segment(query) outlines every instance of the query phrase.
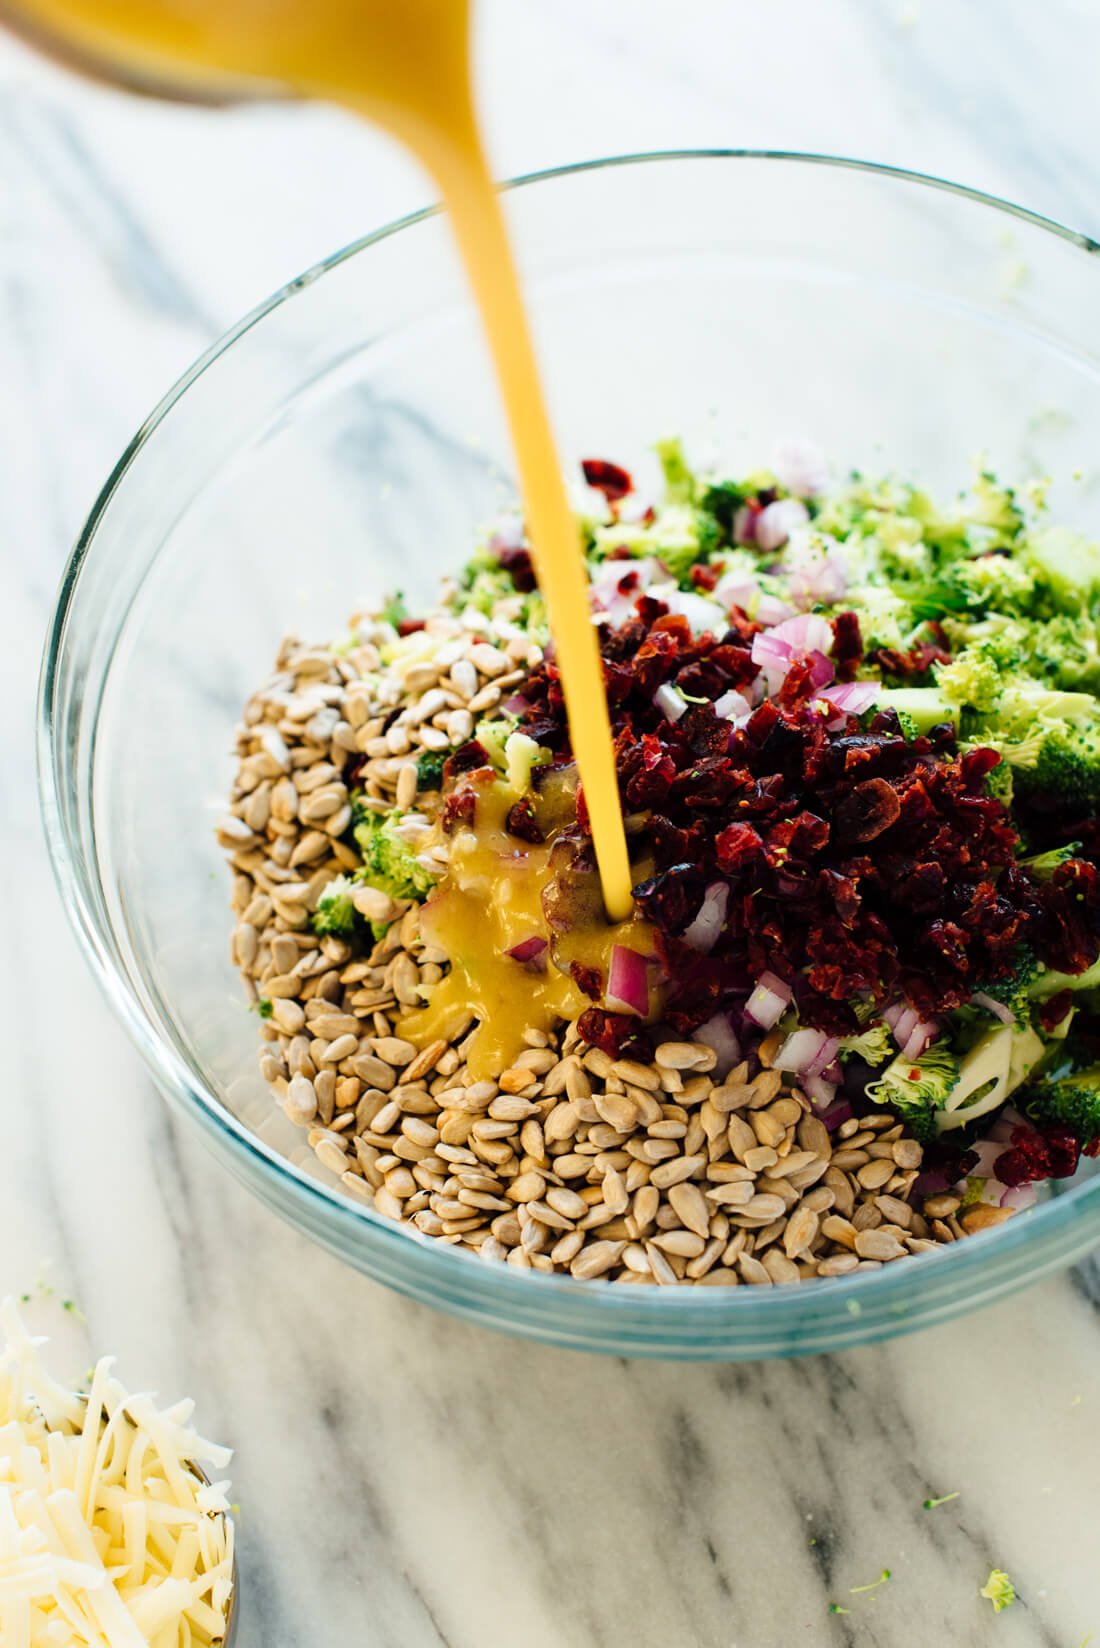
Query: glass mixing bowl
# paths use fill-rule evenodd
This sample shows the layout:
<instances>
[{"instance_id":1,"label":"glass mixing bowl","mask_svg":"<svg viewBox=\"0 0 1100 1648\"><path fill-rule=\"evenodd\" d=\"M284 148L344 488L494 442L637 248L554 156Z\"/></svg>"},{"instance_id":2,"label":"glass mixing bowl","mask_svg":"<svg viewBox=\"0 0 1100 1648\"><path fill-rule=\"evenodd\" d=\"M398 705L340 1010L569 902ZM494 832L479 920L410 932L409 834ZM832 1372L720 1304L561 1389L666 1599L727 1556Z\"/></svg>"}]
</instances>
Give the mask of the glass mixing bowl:
<instances>
[{"instance_id":1,"label":"glass mixing bowl","mask_svg":"<svg viewBox=\"0 0 1100 1648\"><path fill-rule=\"evenodd\" d=\"M196 1123L217 1156L269 1206L357 1268L403 1293L478 1322L556 1344L620 1354L719 1359L785 1356L846 1346L948 1319L1078 1259L1100 1235L1100 1178L1088 1178L997 1230L875 1272L792 1288L646 1289L516 1272L410 1236L342 1195L272 1101L256 1069L256 1027L228 959L229 877L212 829L231 775L232 731L249 690L266 675L283 632L328 638L357 606L401 586L414 604L469 553L473 529L513 492L510 450L478 327L443 218L425 211L358 243L290 284L216 345L154 411L110 476L67 567L47 645L41 696L41 773L46 825L62 896L108 995L168 1098ZM776 437L798 432L821 440L839 467L894 468L951 495L983 450L1006 479L1050 473L1054 514L1100 536L1100 272L1094 243L1011 206L931 180L850 162L781 155L710 153L631 157L544 174L511 188L507 201L565 462L600 454L637 467L656 436L679 431L696 457L715 449L738 464L766 458Z\"/></svg>"}]
</instances>

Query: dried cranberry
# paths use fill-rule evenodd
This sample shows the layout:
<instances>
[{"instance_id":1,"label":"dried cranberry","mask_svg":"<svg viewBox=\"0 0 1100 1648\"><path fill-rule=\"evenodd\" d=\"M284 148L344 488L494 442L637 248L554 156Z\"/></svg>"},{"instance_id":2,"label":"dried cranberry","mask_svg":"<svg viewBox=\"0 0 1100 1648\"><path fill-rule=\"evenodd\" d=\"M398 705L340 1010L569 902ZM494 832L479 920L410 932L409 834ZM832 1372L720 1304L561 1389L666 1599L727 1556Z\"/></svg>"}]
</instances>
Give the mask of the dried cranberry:
<instances>
[{"instance_id":1,"label":"dried cranberry","mask_svg":"<svg viewBox=\"0 0 1100 1648\"><path fill-rule=\"evenodd\" d=\"M454 779L464 773L490 765L488 751L476 740L470 740L452 752L445 762L443 768L443 776L445 781Z\"/></svg>"},{"instance_id":2,"label":"dried cranberry","mask_svg":"<svg viewBox=\"0 0 1100 1648\"><path fill-rule=\"evenodd\" d=\"M846 842L864 843L876 839L895 823L901 812L901 805L897 793L885 779L873 778L856 785L840 802L834 815L835 825L839 839Z\"/></svg>"},{"instance_id":3,"label":"dried cranberry","mask_svg":"<svg viewBox=\"0 0 1100 1648\"><path fill-rule=\"evenodd\" d=\"M1041 1004L1038 1015L1043 1029L1051 1033L1062 1023L1073 1004L1073 992L1067 988L1050 997Z\"/></svg>"},{"instance_id":4,"label":"dried cranberry","mask_svg":"<svg viewBox=\"0 0 1100 1648\"><path fill-rule=\"evenodd\" d=\"M834 639L832 653L838 680L847 681L853 679L863 654L863 644L858 616L851 611L838 614L832 621Z\"/></svg>"},{"instance_id":5,"label":"dried cranberry","mask_svg":"<svg viewBox=\"0 0 1100 1648\"><path fill-rule=\"evenodd\" d=\"M627 1014L610 1014L600 1007L586 1007L577 1021L577 1029L581 1034L581 1038L591 1046L597 1046L616 1059L638 1035L638 1020Z\"/></svg>"},{"instance_id":6,"label":"dried cranberry","mask_svg":"<svg viewBox=\"0 0 1100 1648\"><path fill-rule=\"evenodd\" d=\"M633 490L633 482L629 472L614 463L597 459L582 460L582 471L587 484L597 490L601 491L610 503L621 500Z\"/></svg>"},{"instance_id":7,"label":"dried cranberry","mask_svg":"<svg viewBox=\"0 0 1100 1648\"><path fill-rule=\"evenodd\" d=\"M536 819L533 806L529 798L523 798L512 805L506 817L505 826L507 832L526 842L535 844L542 843L545 837Z\"/></svg>"},{"instance_id":8,"label":"dried cranberry","mask_svg":"<svg viewBox=\"0 0 1100 1648\"><path fill-rule=\"evenodd\" d=\"M1000 1182L1011 1188L1053 1177L1058 1178L1071 1177L1077 1168L1081 1151L1080 1142L1065 1128L1054 1126L1040 1130L1025 1123L1014 1127L1009 1148L993 1161L993 1172Z\"/></svg>"},{"instance_id":9,"label":"dried cranberry","mask_svg":"<svg viewBox=\"0 0 1100 1648\"><path fill-rule=\"evenodd\" d=\"M448 796L444 802L442 817L442 828L445 833L452 833L460 823L472 826L476 814L477 798L475 790L468 786L463 786Z\"/></svg>"},{"instance_id":10,"label":"dried cranberry","mask_svg":"<svg viewBox=\"0 0 1100 1648\"><path fill-rule=\"evenodd\" d=\"M499 553L499 561L502 569L510 575L516 590L522 593L528 593L536 589L537 582L532 555L528 547L504 547Z\"/></svg>"},{"instance_id":11,"label":"dried cranberry","mask_svg":"<svg viewBox=\"0 0 1100 1648\"><path fill-rule=\"evenodd\" d=\"M735 823L728 826L716 836L714 845L717 862L722 871L731 872L739 871L763 853L763 840L756 828L747 823Z\"/></svg>"},{"instance_id":12,"label":"dried cranberry","mask_svg":"<svg viewBox=\"0 0 1100 1648\"><path fill-rule=\"evenodd\" d=\"M603 976L599 969L575 960L570 965L570 975L581 991L592 1000L599 1001L603 993Z\"/></svg>"},{"instance_id":13,"label":"dried cranberry","mask_svg":"<svg viewBox=\"0 0 1100 1648\"><path fill-rule=\"evenodd\" d=\"M706 887L706 876L696 865L678 864L638 884L634 889L634 898L647 919L664 933L677 935L690 925L702 906Z\"/></svg>"}]
</instances>

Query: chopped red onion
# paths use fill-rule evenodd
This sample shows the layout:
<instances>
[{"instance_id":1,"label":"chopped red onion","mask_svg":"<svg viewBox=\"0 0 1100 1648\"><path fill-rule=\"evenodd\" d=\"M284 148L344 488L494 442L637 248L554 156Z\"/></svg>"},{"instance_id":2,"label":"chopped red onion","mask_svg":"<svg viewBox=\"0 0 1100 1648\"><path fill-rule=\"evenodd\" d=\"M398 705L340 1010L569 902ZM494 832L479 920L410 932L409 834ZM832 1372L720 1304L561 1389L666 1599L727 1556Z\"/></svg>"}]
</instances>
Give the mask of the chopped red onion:
<instances>
[{"instance_id":1,"label":"chopped red onion","mask_svg":"<svg viewBox=\"0 0 1100 1648\"><path fill-rule=\"evenodd\" d=\"M788 586L791 597L800 607L807 608L816 604L831 604L842 599L848 588L847 563L839 546L832 545L827 549L816 542L796 543L793 538L787 556L789 572Z\"/></svg>"},{"instance_id":2,"label":"chopped red onion","mask_svg":"<svg viewBox=\"0 0 1100 1648\"><path fill-rule=\"evenodd\" d=\"M830 1040L823 1032L809 1028L801 1028L788 1035L773 1059L773 1068L800 1075L806 1074L814 1065L823 1049L827 1048ZM835 1057L836 1049L834 1045L821 1067Z\"/></svg>"},{"instance_id":3,"label":"chopped red onion","mask_svg":"<svg viewBox=\"0 0 1100 1648\"><path fill-rule=\"evenodd\" d=\"M788 438L777 443L773 452L772 469L781 487L796 497L805 498L823 491L829 479L823 450L816 442L805 438Z\"/></svg>"},{"instance_id":4,"label":"chopped red onion","mask_svg":"<svg viewBox=\"0 0 1100 1648\"><path fill-rule=\"evenodd\" d=\"M748 719L752 712L752 704L740 692L731 689L714 702L714 711L717 716L739 724Z\"/></svg>"},{"instance_id":5,"label":"chopped red onion","mask_svg":"<svg viewBox=\"0 0 1100 1648\"><path fill-rule=\"evenodd\" d=\"M501 708L509 714L521 715L530 708L530 703L521 693L515 693L502 703Z\"/></svg>"},{"instance_id":6,"label":"chopped red onion","mask_svg":"<svg viewBox=\"0 0 1100 1648\"><path fill-rule=\"evenodd\" d=\"M619 625L633 615L638 597L658 577L667 577L654 557L646 557L639 559L611 560L605 561L591 586L590 597L596 612L609 618L613 624ZM630 588L623 592L619 586L628 577L631 581Z\"/></svg>"},{"instance_id":7,"label":"chopped red onion","mask_svg":"<svg viewBox=\"0 0 1100 1648\"><path fill-rule=\"evenodd\" d=\"M742 546L748 546L754 544L756 522L762 512L758 507L747 506L743 505L735 513L733 525L733 534L735 543Z\"/></svg>"},{"instance_id":8,"label":"chopped red onion","mask_svg":"<svg viewBox=\"0 0 1100 1648\"><path fill-rule=\"evenodd\" d=\"M760 595L755 616L763 626L774 626L795 616L794 608L777 597L765 593Z\"/></svg>"},{"instance_id":9,"label":"chopped red onion","mask_svg":"<svg viewBox=\"0 0 1100 1648\"><path fill-rule=\"evenodd\" d=\"M767 971L762 974L748 1000L745 1009L746 1016L761 1029L771 1030L789 1006L792 995L790 987L773 973Z\"/></svg>"},{"instance_id":10,"label":"chopped red onion","mask_svg":"<svg viewBox=\"0 0 1100 1648\"><path fill-rule=\"evenodd\" d=\"M835 673L832 661L821 652L815 650L808 655L807 662L809 666L811 684L817 689L827 686L833 679Z\"/></svg>"},{"instance_id":11,"label":"chopped red onion","mask_svg":"<svg viewBox=\"0 0 1100 1648\"><path fill-rule=\"evenodd\" d=\"M1016 1109L1010 1105L1000 1112L992 1123L988 1130L988 1137L1002 1143L1010 1143L1014 1129L1022 1123L1024 1119Z\"/></svg>"},{"instance_id":12,"label":"chopped red onion","mask_svg":"<svg viewBox=\"0 0 1100 1648\"><path fill-rule=\"evenodd\" d=\"M608 981L605 999L609 1011L646 1017L649 1010L649 987L647 957L627 946L613 945L611 952Z\"/></svg>"},{"instance_id":13,"label":"chopped red onion","mask_svg":"<svg viewBox=\"0 0 1100 1648\"><path fill-rule=\"evenodd\" d=\"M759 514L755 522L755 543L762 551L769 552L777 550L785 544L795 529L809 523L809 515L804 504L796 498L787 498L770 503Z\"/></svg>"},{"instance_id":14,"label":"chopped red onion","mask_svg":"<svg viewBox=\"0 0 1100 1648\"><path fill-rule=\"evenodd\" d=\"M694 950L705 953L712 949L721 931L725 919L730 889L726 881L715 881L707 886L702 906L693 920L681 935L682 942Z\"/></svg>"},{"instance_id":15,"label":"chopped red onion","mask_svg":"<svg viewBox=\"0 0 1100 1648\"><path fill-rule=\"evenodd\" d=\"M797 614L779 622L771 631L771 638L781 640L787 644L792 657L814 652L830 653L834 638L831 623L819 614Z\"/></svg>"},{"instance_id":16,"label":"chopped red onion","mask_svg":"<svg viewBox=\"0 0 1100 1648\"><path fill-rule=\"evenodd\" d=\"M805 1074L809 1077L825 1076L826 1071L832 1066L837 1057L839 1042L835 1037L826 1037L822 1046L805 1070Z\"/></svg>"},{"instance_id":17,"label":"chopped red onion","mask_svg":"<svg viewBox=\"0 0 1100 1648\"><path fill-rule=\"evenodd\" d=\"M1020 1211L1034 1206L1038 1198L1037 1186L1033 1181L1020 1186L1005 1188L1000 1199L1000 1206Z\"/></svg>"},{"instance_id":18,"label":"chopped red onion","mask_svg":"<svg viewBox=\"0 0 1100 1648\"><path fill-rule=\"evenodd\" d=\"M685 617L695 634L700 635L709 632L721 635L727 627L727 612L718 602L693 592L672 589L660 592L659 596L671 613Z\"/></svg>"},{"instance_id":19,"label":"chopped red onion","mask_svg":"<svg viewBox=\"0 0 1100 1648\"><path fill-rule=\"evenodd\" d=\"M955 1181L944 1167L933 1167L920 1172L910 1188L908 1196L911 1201L947 1191Z\"/></svg>"},{"instance_id":20,"label":"chopped red onion","mask_svg":"<svg viewBox=\"0 0 1100 1648\"><path fill-rule=\"evenodd\" d=\"M656 691L652 701L669 722L676 722L685 714L688 707L687 702L682 693L675 687L668 683L664 683Z\"/></svg>"},{"instance_id":21,"label":"chopped red onion","mask_svg":"<svg viewBox=\"0 0 1100 1648\"><path fill-rule=\"evenodd\" d=\"M758 584L744 572L735 570L725 574L716 585L713 593L715 599L727 611L736 606L746 612L753 607L759 594Z\"/></svg>"},{"instance_id":22,"label":"chopped red onion","mask_svg":"<svg viewBox=\"0 0 1100 1648\"><path fill-rule=\"evenodd\" d=\"M819 1117L829 1132L833 1132L845 1122L850 1119L853 1113L850 1101L843 1097L836 1100L826 1108L817 1112Z\"/></svg>"},{"instance_id":23,"label":"chopped red onion","mask_svg":"<svg viewBox=\"0 0 1100 1648\"><path fill-rule=\"evenodd\" d=\"M694 1032L692 1039L712 1048L718 1059L712 1075L720 1082L741 1059L740 1042L732 1027L728 1014L715 1015Z\"/></svg>"},{"instance_id":24,"label":"chopped red onion","mask_svg":"<svg viewBox=\"0 0 1100 1648\"><path fill-rule=\"evenodd\" d=\"M1003 1003L999 1002L984 992L975 992L971 998L972 1004L987 1011L1000 1020L1002 1024L1011 1025L1015 1023L1013 1012Z\"/></svg>"},{"instance_id":25,"label":"chopped red onion","mask_svg":"<svg viewBox=\"0 0 1100 1648\"><path fill-rule=\"evenodd\" d=\"M773 630L766 630L752 637L752 660L763 669L779 669L785 674L793 659L792 647Z\"/></svg>"},{"instance_id":26,"label":"chopped red onion","mask_svg":"<svg viewBox=\"0 0 1100 1648\"><path fill-rule=\"evenodd\" d=\"M819 1076L803 1076L799 1084L811 1102L814 1109L819 1115L833 1104L836 1096L836 1086Z\"/></svg>"},{"instance_id":27,"label":"chopped red onion","mask_svg":"<svg viewBox=\"0 0 1100 1648\"><path fill-rule=\"evenodd\" d=\"M995 1175L995 1163L1005 1149L1003 1142L985 1138L969 1147L978 1158L976 1164L969 1170L972 1176L987 1178Z\"/></svg>"},{"instance_id":28,"label":"chopped red onion","mask_svg":"<svg viewBox=\"0 0 1100 1648\"><path fill-rule=\"evenodd\" d=\"M939 1032L939 1023L935 1020L918 1018L916 1023L911 1027L909 1034L902 1046L903 1057L917 1060L936 1038Z\"/></svg>"},{"instance_id":29,"label":"chopped red onion","mask_svg":"<svg viewBox=\"0 0 1100 1648\"><path fill-rule=\"evenodd\" d=\"M914 1030L921 1021L921 1016L918 1010L906 1004L901 1004L898 1012L892 1023L888 1015L883 1015L891 1029L895 1040L900 1049L904 1049Z\"/></svg>"},{"instance_id":30,"label":"chopped red onion","mask_svg":"<svg viewBox=\"0 0 1100 1648\"><path fill-rule=\"evenodd\" d=\"M547 939L534 935L509 948L506 953L509 957L533 972L544 972L546 968L546 954L548 947Z\"/></svg>"},{"instance_id":31,"label":"chopped red onion","mask_svg":"<svg viewBox=\"0 0 1100 1648\"><path fill-rule=\"evenodd\" d=\"M830 685L824 688L820 695L845 714L861 715L874 704L880 690L877 682L851 682Z\"/></svg>"}]
</instances>

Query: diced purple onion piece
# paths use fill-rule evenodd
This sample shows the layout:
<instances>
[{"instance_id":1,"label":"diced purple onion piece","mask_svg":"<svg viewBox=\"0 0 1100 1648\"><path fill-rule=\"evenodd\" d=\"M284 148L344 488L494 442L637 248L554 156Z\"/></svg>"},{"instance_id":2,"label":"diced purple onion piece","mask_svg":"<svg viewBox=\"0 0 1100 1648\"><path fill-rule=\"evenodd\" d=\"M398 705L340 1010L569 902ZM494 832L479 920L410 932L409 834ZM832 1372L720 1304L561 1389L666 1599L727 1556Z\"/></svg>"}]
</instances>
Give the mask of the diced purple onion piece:
<instances>
[{"instance_id":1,"label":"diced purple onion piece","mask_svg":"<svg viewBox=\"0 0 1100 1648\"><path fill-rule=\"evenodd\" d=\"M613 945L611 953L605 1002L610 1011L646 1017L649 1010L649 984L647 957L627 946Z\"/></svg>"},{"instance_id":2,"label":"diced purple onion piece","mask_svg":"<svg viewBox=\"0 0 1100 1648\"><path fill-rule=\"evenodd\" d=\"M707 886L701 908L693 920L681 935L682 942L692 949L706 954L712 949L721 931L725 918L729 895L729 885L724 881L715 881Z\"/></svg>"}]
</instances>

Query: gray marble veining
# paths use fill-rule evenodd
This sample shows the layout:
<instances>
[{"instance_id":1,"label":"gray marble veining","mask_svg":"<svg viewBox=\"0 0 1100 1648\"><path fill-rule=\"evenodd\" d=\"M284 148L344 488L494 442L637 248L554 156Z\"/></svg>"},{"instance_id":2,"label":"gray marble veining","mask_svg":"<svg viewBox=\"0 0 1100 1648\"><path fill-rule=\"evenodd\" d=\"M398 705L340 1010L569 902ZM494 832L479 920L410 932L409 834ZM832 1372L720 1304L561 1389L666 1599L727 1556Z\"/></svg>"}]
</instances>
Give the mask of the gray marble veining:
<instances>
[{"instance_id":1,"label":"gray marble veining","mask_svg":"<svg viewBox=\"0 0 1100 1648\"><path fill-rule=\"evenodd\" d=\"M0 1291L27 1289L47 1259L59 1292L80 1301L83 1329L43 1292L31 1309L74 1370L108 1347L131 1383L198 1397L205 1428L237 1446L234 1479L242 1507L242 1648L505 1648L791 1648L908 1648L918 1641L1074 1648L1099 1627L1100 1275L1095 1261L968 1321L879 1348L789 1365L694 1367L594 1360L499 1339L382 1292L285 1228L220 1172L159 1100L77 956L46 867L33 790L32 703L39 648L66 548L117 453L160 394L217 332L284 280L343 242L425 201L425 180L380 137L325 109L259 109L221 115L151 107L73 82L0 42L0 564L7 622L0 821L8 873L0 977L9 1008L0 1137ZM955 176L1100 231L1100 166L1094 84L1100 16L1088 0L1044 6L789 0L749 9L720 0L602 0L493 0L483 7L478 52L490 142L501 173L634 148L741 144L849 152ZM1022 1601L997 1619L977 1591L994 1563L1014 1575ZM956 1492L960 1497L926 1512L924 1498Z\"/></svg>"}]
</instances>

